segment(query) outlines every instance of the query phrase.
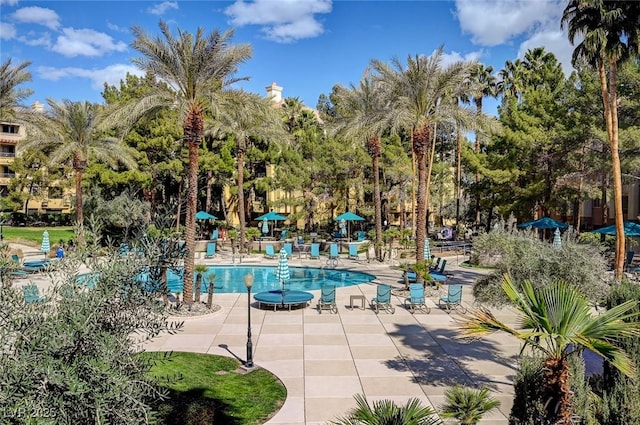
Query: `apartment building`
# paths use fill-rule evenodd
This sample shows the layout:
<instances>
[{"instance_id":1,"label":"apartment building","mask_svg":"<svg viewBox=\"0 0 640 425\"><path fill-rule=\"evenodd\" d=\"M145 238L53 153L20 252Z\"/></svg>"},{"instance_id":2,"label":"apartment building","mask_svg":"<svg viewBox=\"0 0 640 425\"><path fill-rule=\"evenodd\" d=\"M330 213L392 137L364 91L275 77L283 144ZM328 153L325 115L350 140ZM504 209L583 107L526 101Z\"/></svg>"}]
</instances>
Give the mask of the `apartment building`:
<instances>
[{"instance_id":1,"label":"apartment building","mask_svg":"<svg viewBox=\"0 0 640 425\"><path fill-rule=\"evenodd\" d=\"M7 122L0 122L0 197L8 196L9 190L9 184L11 179L17 177L11 166L17 155L17 146L20 140L27 136L24 126L18 124ZM72 208L71 199L72 194L65 192L61 188L53 186L44 188L32 188L34 191L24 207L28 213L70 213ZM39 103L33 106L38 107Z\"/></svg>"}]
</instances>

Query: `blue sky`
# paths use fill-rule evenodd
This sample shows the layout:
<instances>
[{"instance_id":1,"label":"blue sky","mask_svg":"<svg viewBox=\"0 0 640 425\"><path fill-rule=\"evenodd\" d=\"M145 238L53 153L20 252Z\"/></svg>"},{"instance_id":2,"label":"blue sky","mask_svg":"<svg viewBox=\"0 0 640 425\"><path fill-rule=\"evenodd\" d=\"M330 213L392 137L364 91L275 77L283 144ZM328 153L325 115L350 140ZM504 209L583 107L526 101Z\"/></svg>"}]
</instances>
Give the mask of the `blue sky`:
<instances>
[{"instance_id":1,"label":"blue sky","mask_svg":"<svg viewBox=\"0 0 640 425\"><path fill-rule=\"evenodd\" d=\"M29 101L52 99L87 100L102 103L101 91L105 82L117 85L127 72L140 74L130 60L139 54L129 47L132 40L130 28L137 24L153 35L159 34L159 20L167 21L174 33L179 29L193 32L201 26L205 31L235 29L233 43L251 43L254 57L240 68L238 75L251 78L241 87L265 95L265 87L275 82L284 88L283 97L299 97L307 106L315 107L320 93L329 94L334 84L357 84L371 59L390 60L395 56L405 61L408 55L430 55L440 46L444 46L445 60L476 59L500 71L506 61L522 57L527 49L542 46L556 54L568 73L572 48L560 26L560 15L567 1L558 0L345 1L315 0L187 1L35 1L0 0L0 60L11 58L14 64L30 60L33 81L25 86L36 91Z\"/></svg>"}]
</instances>

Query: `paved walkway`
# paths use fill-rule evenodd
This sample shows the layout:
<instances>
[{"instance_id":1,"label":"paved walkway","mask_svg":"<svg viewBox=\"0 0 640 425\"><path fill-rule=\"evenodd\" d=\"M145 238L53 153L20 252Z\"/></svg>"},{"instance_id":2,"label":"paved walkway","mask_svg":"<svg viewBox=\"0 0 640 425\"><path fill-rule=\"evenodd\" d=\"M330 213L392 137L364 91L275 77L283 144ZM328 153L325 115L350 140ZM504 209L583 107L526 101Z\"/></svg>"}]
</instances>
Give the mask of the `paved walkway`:
<instances>
[{"instance_id":1,"label":"paved walkway","mask_svg":"<svg viewBox=\"0 0 640 425\"><path fill-rule=\"evenodd\" d=\"M418 313L412 315L402 307L402 299L394 296L395 314L375 314L368 306L365 310L349 308L350 295L363 294L368 301L376 294L376 284L337 288L338 315L324 310L321 315L314 307L320 291L312 291L315 297L310 307L291 311L258 309L252 299L251 314L255 364L272 372L281 379L287 389L287 398L283 407L267 424L323 424L347 413L355 404L353 395L364 394L370 400L389 399L402 404L414 396L437 410L444 402L444 391L454 384L480 387L487 386L502 404L499 411L485 417L481 424L506 425L513 398L512 380L515 373L517 356L520 346L517 340L505 335L494 335L479 341L469 342L459 338L454 314L450 315L436 306L437 298L426 301L432 309L430 314ZM183 331L174 335L162 335L146 346L148 350L167 350L206 353L237 357L243 361L246 356L247 330L247 298L246 294L214 294L214 302L223 308L217 313L204 317L185 319ZM384 265L343 259L337 267L367 272L378 276L376 281L401 286L401 272ZM483 272L460 267L461 257L448 257L447 270L454 274L448 282L464 284L463 301L468 308L472 304L471 284ZM215 259L195 261L204 264L230 264L232 259L229 253L222 250ZM277 264L277 260L267 260L258 254L243 258L242 264ZM290 266L324 266L324 260L302 260L295 258L290 261ZM509 322L512 316L508 310L497 311L497 316Z\"/></svg>"}]
</instances>

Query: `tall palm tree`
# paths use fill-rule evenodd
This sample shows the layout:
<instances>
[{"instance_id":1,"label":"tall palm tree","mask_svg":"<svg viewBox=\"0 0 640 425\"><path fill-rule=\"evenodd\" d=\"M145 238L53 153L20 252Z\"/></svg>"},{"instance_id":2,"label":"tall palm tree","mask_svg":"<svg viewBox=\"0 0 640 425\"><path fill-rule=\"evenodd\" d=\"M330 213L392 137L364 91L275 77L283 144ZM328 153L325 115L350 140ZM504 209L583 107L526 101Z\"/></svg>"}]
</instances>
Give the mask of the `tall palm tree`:
<instances>
[{"instance_id":1,"label":"tall palm tree","mask_svg":"<svg viewBox=\"0 0 640 425\"><path fill-rule=\"evenodd\" d=\"M215 30L205 37L203 28L198 28L195 35L178 30L178 37L174 37L166 23L161 21L159 25L163 37L150 37L142 28L137 26L132 29L135 37L131 46L143 56L132 60L140 69L151 74L168 85L153 90L130 107L121 109L121 117L137 118L158 108L175 108L180 111L183 122L183 140L188 148L188 188L186 206L185 231L184 300L189 305L193 300L193 287L197 198L198 158L198 149L202 141L205 126L204 117L210 105L203 97L213 92L223 90L240 79L233 78L238 66L250 58L252 53L251 47L246 44L232 45L230 42L234 31L220 32Z\"/></svg>"},{"instance_id":2,"label":"tall palm tree","mask_svg":"<svg viewBox=\"0 0 640 425\"><path fill-rule=\"evenodd\" d=\"M240 247L244 248L245 238L246 216L244 190L245 156L253 140L265 140L276 144L286 142L288 135L276 106L271 99L264 98L257 95L240 90L232 90L222 93L218 93L211 99L214 121L211 128L220 138L226 136L234 138L236 144L237 184L238 196L237 194L238 213L240 224L240 233L239 237Z\"/></svg>"},{"instance_id":3,"label":"tall palm tree","mask_svg":"<svg viewBox=\"0 0 640 425\"><path fill-rule=\"evenodd\" d=\"M31 81L31 75L27 69L30 65L30 61L25 61L15 66L11 65L12 59L10 58L0 65L0 120L9 120L13 118L17 109L23 107L22 102L32 94L32 90L18 88L19 85Z\"/></svg>"},{"instance_id":4,"label":"tall palm tree","mask_svg":"<svg viewBox=\"0 0 640 425\"><path fill-rule=\"evenodd\" d=\"M503 104L511 98L519 99L522 94L523 86L526 76L526 72L523 63L519 58L514 61L506 61L505 66L499 73L499 80L497 84L497 92L503 96Z\"/></svg>"},{"instance_id":5,"label":"tall palm tree","mask_svg":"<svg viewBox=\"0 0 640 425\"><path fill-rule=\"evenodd\" d=\"M104 106L84 101L80 102L65 100L60 103L47 98L48 110L44 112L32 111L22 111L18 116L28 124L28 137L18 145L21 152L33 149L49 151L49 168L70 162L75 174L75 204L76 220L80 227L78 243L84 245L84 237L82 228L84 220L82 178L89 160L102 161L114 167L120 164L130 169L136 169L135 151L122 143L120 138L111 136L106 132L118 124L117 119Z\"/></svg>"},{"instance_id":6,"label":"tall palm tree","mask_svg":"<svg viewBox=\"0 0 640 425\"><path fill-rule=\"evenodd\" d=\"M546 407L548 420L563 425L572 423L571 390L569 386L569 356L580 355L583 349L588 349L599 355L627 376L634 376L635 372L631 363L625 352L614 343L621 338L640 336L640 322L624 320L639 316L640 312L634 310L637 305L637 301L628 301L596 316L592 316L589 303L574 286L560 282L536 289L531 282L524 282L519 290L509 277L505 276L502 288L515 307L518 314L519 328L511 327L497 319L490 311L483 309L470 312L461 319L460 326L466 336L476 337L486 335L495 331L501 331L512 335L524 342L522 351L529 347L544 354L544 392L547 399L542 401Z\"/></svg>"},{"instance_id":7,"label":"tall palm tree","mask_svg":"<svg viewBox=\"0 0 640 425\"><path fill-rule=\"evenodd\" d=\"M619 152L617 82L617 65L632 55L639 55L640 35L640 7L637 2L594 0L570 0L563 12L562 25L567 25L569 41L573 44L579 36L583 40L576 46L573 56L574 63L578 60L585 60L597 69L600 81L606 127L611 152L616 238L615 277L620 280L623 275L625 252L624 219L622 205L622 178Z\"/></svg>"},{"instance_id":8,"label":"tall palm tree","mask_svg":"<svg viewBox=\"0 0 640 425\"><path fill-rule=\"evenodd\" d=\"M487 413L499 407L501 403L496 399L490 396L488 388L484 387L480 389L469 388L457 385L448 389L445 393L446 402L442 409L441 417L446 418L456 418L460 423L460 425L476 425L482 418Z\"/></svg>"},{"instance_id":9,"label":"tall palm tree","mask_svg":"<svg viewBox=\"0 0 640 425\"><path fill-rule=\"evenodd\" d=\"M482 64L477 64L473 69L471 73L471 96L476 108L477 114L482 114L483 103L484 97L495 97L497 94L497 80L493 73L493 66L486 67ZM480 192L478 189L480 182L480 174L477 170L475 177L477 189L475 197L475 224L480 225ZM475 136L475 151L478 156L480 154L482 146L481 136L482 132L476 129ZM460 177L460 172L458 172L458 186L460 185L459 181ZM456 199L459 203L459 194Z\"/></svg>"},{"instance_id":10,"label":"tall palm tree","mask_svg":"<svg viewBox=\"0 0 640 425\"><path fill-rule=\"evenodd\" d=\"M372 406L363 395L359 394L354 397L358 406L351 410L346 416L330 423L336 425L394 425L398 424L407 425L434 425L442 423L436 413L431 407L423 406L417 398L413 398L408 401L406 405L399 406L390 400L382 400L374 401Z\"/></svg>"},{"instance_id":11,"label":"tall palm tree","mask_svg":"<svg viewBox=\"0 0 640 425\"><path fill-rule=\"evenodd\" d=\"M387 110L387 103L378 83L370 76L365 76L360 82L358 87L351 85L348 89L340 85L334 88L337 117L332 122L334 131L348 139L364 139L367 151L372 160L372 166L375 216L376 236L375 246L377 259L381 259L382 237L382 216L380 186L380 172L379 163L382 153L381 136L389 127L384 123Z\"/></svg>"},{"instance_id":12,"label":"tall palm tree","mask_svg":"<svg viewBox=\"0 0 640 425\"><path fill-rule=\"evenodd\" d=\"M412 150L416 158L418 179L417 216L414 224L416 231L416 261L422 260L427 221L427 170L425 158L433 141L432 128L440 122L451 120L468 123L467 128L473 128L470 122L475 114L456 103L442 100L455 97L455 93L462 85L462 81L468 77L474 64L473 62L458 62L443 67L443 49L439 48L434 54L428 57L424 56L408 57L406 68L398 58L394 58L390 64L377 60L371 60L371 67L375 72L390 100L390 112L389 116L392 132L408 131L411 136Z\"/></svg>"}]
</instances>

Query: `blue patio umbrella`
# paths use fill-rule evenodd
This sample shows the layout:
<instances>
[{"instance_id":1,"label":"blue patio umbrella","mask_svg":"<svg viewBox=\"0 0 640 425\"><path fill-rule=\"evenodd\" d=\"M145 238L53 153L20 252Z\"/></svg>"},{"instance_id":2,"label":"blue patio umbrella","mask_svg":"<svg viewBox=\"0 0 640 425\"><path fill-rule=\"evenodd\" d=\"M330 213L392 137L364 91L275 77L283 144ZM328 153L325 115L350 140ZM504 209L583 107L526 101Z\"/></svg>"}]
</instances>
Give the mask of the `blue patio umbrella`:
<instances>
[{"instance_id":1,"label":"blue patio umbrella","mask_svg":"<svg viewBox=\"0 0 640 425\"><path fill-rule=\"evenodd\" d=\"M350 222L353 221L364 221L365 219L352 212L346 212L334 218L336 221L341 222L344 220L347 224L347 235L350 235ZM342 226L341 228L341 233L344 234L344 232L342 232Z\"/></svg>"},{"instance_id":2,"label":"blue patio umbrella","mask_svg":"<svg viewBox=\"0 0 640 425\"><path fill-rule=\"evenodd\" d=\"M430 245L430 241L428 237L425 237L424 244L424 250L423 252L424 256L424 260L429 261L431 260Z\"/></svg>"},{"instance_id":3,"label":"blue patio umbrella","mask_svg":"<svg viewBox=\"0 0 640 425\"><path fill-rule=\"evenodd\" d=\"M195 214L195 218L198 220L215 220L218 218L217 217L204 211L199 211Z\"/></svg>"},{"instance_id":4,"label":"blue patio umbrella","mask_svg":"<svg viewBox=\"0 0 640 425\"><path fill-rule=\"evenodd\" d=\"M568 224L558 221L549 217L545 217L532 221L526 222L518 225L519 228L527 228L529 227L537 229L564 229L568 228Z\"/></svg>"},{"instance_id":5,"label":"blue patio umbrella","mask_svg":"<svg viewBox=\"0 0 640 425\"><path fill-rule=\"evenodd\" d=\"M640 237L640 224L632 222L624 222L624 229L625 237ZM615 224L596 229L592 233L596 233L608 235L616 235L617 233Z\"/></svg>"},{"instance_id":6,"label":"blue patio umbrella","mask_svg":"<svg viewBox=\"0 0 640 425\"><path fill-rule=\"evenodd\" d=\"M41 252L43 252L46 259L46 256L50 250L50 240L48 231L44 230L43 235L41 246Z\"/></svg>"},{"instance_id":7,"label":"blue patio umbrella","mask_svg":"<svg viewBox=\"0 0 640 425\"><path fill-rule=\"evenodd\" d=\"M272 221L276 222L277 221L284 221L288 218L284 216L273 211L271 211L267 213L260 216L255 219L257 220L261 220ZM275 223L274 225L271 230L272 230L271 234L273 237L273 230L275 227Z\"/></svg>"},{"instance_id":8,"label":"blue patio umbrella","mask_svg":"<svg viewBox=\"0 0 640 425\"><path fill-rule=\"evenodd\" d=\"M561 236L560 230L557 227L555 231L554 232L554 236L553 241L552 243L554 248L560 249L562 245Z\"/></svg>"},{"instance_id":9,"label":"blue patio umbrella","mask_svg":"<svg viewBox=\"0 0 640 425\"><path fill-rule=\"evenodd\" d=\"M261 231L265 236L269 231L268 220L264 219L262 223Z\"/></svg>"}]
</instances>

